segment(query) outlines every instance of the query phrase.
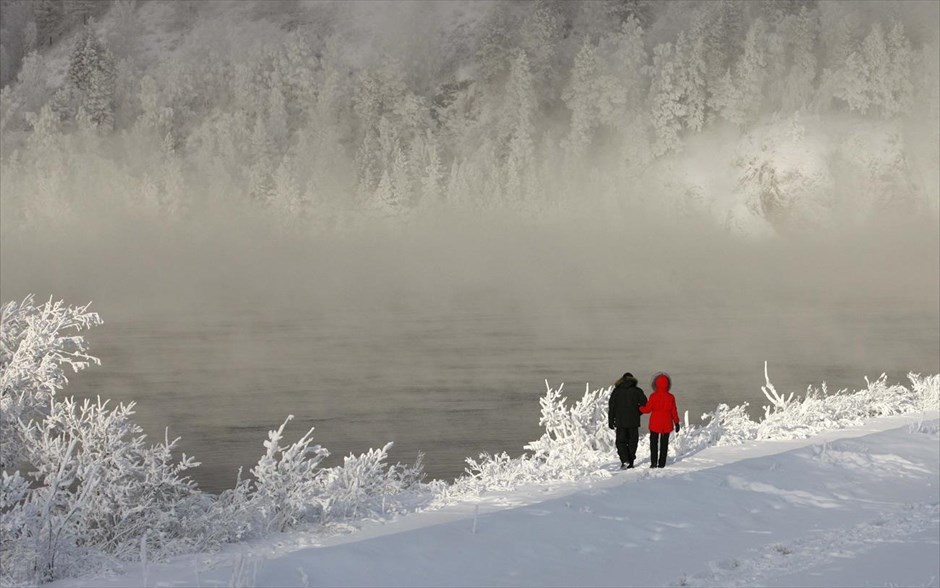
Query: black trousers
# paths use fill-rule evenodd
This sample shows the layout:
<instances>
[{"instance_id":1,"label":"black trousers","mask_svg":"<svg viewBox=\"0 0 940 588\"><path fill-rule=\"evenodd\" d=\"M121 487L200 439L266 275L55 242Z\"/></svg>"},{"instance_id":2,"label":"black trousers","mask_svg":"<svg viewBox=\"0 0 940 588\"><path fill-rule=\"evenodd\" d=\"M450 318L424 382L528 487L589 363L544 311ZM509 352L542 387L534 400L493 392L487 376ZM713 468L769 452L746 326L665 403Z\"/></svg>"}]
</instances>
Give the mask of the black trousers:
<instances>
[{"instance_id":1,"label":"black trousers","mask_svg":"<svg viewBox=\"0 0 940 588\"><path fill-rule=\"evenodd\" d=\"M622 463L634 464L639 436L638 427L616 427L616 446L619 458Z\"/></svg>"},{"instance_id":2,"label":"black trousers","mask_svg":"<svg viewBox=\"0 0 940 588\"><path fill-rule=\"evenodd\" d=\"M651 467L665 468L668 451L668 445L670 433L660 433L650 432Z\"/></svg>"}]
</instances>

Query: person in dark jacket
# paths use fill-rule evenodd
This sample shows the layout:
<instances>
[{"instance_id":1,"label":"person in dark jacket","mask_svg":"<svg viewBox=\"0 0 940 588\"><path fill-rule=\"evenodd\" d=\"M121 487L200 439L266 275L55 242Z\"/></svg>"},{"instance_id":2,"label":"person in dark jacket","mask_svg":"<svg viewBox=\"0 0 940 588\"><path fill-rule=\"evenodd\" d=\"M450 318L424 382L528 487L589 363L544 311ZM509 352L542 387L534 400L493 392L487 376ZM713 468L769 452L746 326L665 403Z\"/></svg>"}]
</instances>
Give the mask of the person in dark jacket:
<instances>
[{"instance_id":1,"label":"person in dark jacket","mask_svg":"<svg viewBox=\"0 0 940 588\"><path fill-rule=\"evenodd\" d=\"M637 386L638 381L631 373L626 372L616 383L609 400L608 413L609 427L616 430L616 446L621 463L621 469L629 469L634 467L639 434L640 418L640 412L639 408L647 403L647 398L642 390Z\"/></svg>"},{"instance_id":2,"label":"person in dark jacket","mask_svg":"<svg viewBox=\"0 0 940 588\"><path fill-rule=\"evenodd\" d=\"M649 425L650 432L651 468L665 468L668 449L669 435L674 430L677 434L680 429L678 413L675 398L670 392L671 386L671 377L664 372L659 372L652 379L653 392L644 406L640 407L640 411L645 414L650 414Z\"/></svg>"}]
</instances>

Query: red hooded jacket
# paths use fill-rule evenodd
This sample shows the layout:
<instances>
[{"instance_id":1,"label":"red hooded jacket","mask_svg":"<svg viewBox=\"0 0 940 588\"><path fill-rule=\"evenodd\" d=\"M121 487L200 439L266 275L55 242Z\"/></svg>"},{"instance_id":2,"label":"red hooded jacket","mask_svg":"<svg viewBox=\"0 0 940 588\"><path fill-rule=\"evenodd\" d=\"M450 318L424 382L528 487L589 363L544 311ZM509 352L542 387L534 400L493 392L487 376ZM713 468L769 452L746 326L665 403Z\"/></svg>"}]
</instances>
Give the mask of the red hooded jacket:
<instances>
[{"instance_id":1,"label":"red hooded jacket","mask_svg":"<svg viewBox=\"0 0 940 588\"><path fill-rule=\"evenodd\" d=\"M655 433L671 433L674 429L674 423L680 423L675 398L670 392L671 380L667 374L660 374L655 377L653 383L654 391L644 406L640 407L640 411L645 414L650 413L649 430Z\"/></svg>"}]
</instances>

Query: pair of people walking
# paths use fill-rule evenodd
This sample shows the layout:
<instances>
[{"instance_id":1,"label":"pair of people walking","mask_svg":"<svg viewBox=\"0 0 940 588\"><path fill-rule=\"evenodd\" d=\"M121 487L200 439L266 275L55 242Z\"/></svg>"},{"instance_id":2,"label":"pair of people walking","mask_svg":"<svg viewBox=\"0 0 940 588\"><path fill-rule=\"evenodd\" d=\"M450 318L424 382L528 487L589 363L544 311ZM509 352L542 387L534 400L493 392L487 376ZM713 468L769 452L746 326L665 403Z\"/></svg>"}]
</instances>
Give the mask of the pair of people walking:
<instances>
[{"instance_id":1,"label":"pair of people walking","mask_svg":"<svg viewBox=\"0 0 940 588\"><path fill-rule=\"evenodd\" d=\"M671 377L664 372L657 373L652 380L653 392L648 399L643 391L638 386L638 380L628 371L616 383L609 400L608 413L609 427L616 430L616 445L621 464L621 469L630 469L635 467L636 452L639 438L640 414L649 414L651 468L665 468L668 450L669 436L674 431L678 434L680 425L675 398L671 392Z\"/></svg>"}]
</instances>

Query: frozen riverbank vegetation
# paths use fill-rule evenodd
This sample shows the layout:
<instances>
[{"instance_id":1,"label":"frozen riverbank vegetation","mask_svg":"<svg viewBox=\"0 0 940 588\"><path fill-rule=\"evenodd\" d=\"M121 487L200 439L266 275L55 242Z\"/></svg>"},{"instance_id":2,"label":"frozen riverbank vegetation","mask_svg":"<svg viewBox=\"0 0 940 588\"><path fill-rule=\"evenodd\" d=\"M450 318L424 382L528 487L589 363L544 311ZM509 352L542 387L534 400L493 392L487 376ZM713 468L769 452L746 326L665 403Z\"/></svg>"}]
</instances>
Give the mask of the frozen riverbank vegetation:
<instances>
[{"instance_id":1,"label":"frozen riverbank vegetation","mask_svg":"<svg viewBox=\"0 0 940 588\"><path fill-rule=\"evenodd\" d=\"M77 402L60 394L68 381L66 370L79 371L98 360L89 354L82 332L102 321L88 306L71 306L51 300L39 305L30 297L3 305L0 326L0 404L2 411L2 486L0 490L0 549L4 554L2 585L39 583L121 567L122 562L156 560L295 528L317 529L365 518L381 518L437 507L492 491L534 484L608 476L614 440L606 425L607 388L586 391L581 399L570 406L559 389L549 387L541 402L544 436L528 445L524 456L486 455L468 461L467 474L451 485L440 481L424 482L420 460L415 465L387 464L388 445L345 460L341 467L319 467L328 450L312 442L312 430L291 444L283 439L289 418L264 441L264 452L248 478L239 476L235 487L218 495L201 492L185 472L199 465L193 457L175 454L175 441L168 436L153 445L132 420L133 404L112 406L107 400ZM722 406L702 417L702 424L688 422L673 446L676 461L709 446L735 444L750 440L802 438L824 430L862 423L867 418L937 409L940 404L940 375L924 377L911 373L909 386L888 384L883 376L856 392L809 389L803 397L779 394L767 378L763 391L769 403L759 423L749 418L743 406Z\"/></svg>"}]
</instances>

